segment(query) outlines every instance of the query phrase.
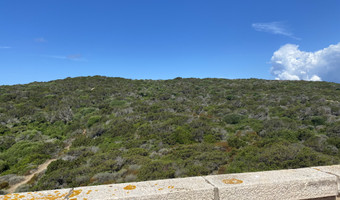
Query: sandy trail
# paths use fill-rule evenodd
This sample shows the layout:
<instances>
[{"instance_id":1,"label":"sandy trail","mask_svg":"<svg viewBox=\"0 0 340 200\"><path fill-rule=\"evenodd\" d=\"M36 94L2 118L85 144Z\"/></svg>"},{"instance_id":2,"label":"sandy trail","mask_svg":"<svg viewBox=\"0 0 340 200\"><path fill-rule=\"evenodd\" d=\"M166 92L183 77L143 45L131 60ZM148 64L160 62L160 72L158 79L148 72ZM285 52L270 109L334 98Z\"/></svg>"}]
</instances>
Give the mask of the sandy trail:
<instances>
[{"instance_id":1,"label":"sandy trail","mask_svg":"<svg viewBox=\"0 0 340 200\"><path fill-rule=\"evenodd\" d=\"M58 159L50 159L48 160L44 163L39 166L35 172L29 175L25 176L23 181L12 186L7 190L10 193L16 192L14 191L20 186L24 184L25 184L31 180L34 176L35 175L40 173L46 169L47 169L48 165L52 162Z\"/></svg>"},{"instance_id":2,"label":"sandy trail","mask_svg":"<svg viewBox=\"0 0 340 200\"><path fill-rule=\"evenodd\" d=\"M26 176L24 176L24 180L14 185L13 185L8 189L7 190L8 193L14 193L16 189L20 186L29 182L34 176L35 175L40 173L45 170L46 170L50 163L58 159L59 158L53 158L55 159L50 159L44 162L43 164L39 165L37 169L31 174ZM71 144L69 144L64 148L64 152L66 150L67 152L70 148Z\"/></svg>"}]
</instances>

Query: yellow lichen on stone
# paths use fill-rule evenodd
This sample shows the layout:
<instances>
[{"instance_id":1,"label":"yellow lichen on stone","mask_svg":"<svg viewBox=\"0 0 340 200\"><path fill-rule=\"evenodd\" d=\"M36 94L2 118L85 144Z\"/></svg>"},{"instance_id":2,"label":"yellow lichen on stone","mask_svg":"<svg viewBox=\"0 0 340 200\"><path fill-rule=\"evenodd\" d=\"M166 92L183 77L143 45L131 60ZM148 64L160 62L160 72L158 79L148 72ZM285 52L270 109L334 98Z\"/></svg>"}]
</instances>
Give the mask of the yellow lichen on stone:
<instances>
[{"instance_id":1,"label":"yellow lichen on stone","mask_svg":"<svg viewBox=\"0 0 340 200\"><path fill-rule=\"evenodd\" d=\"M92 191L93 190L88 190L86 194L90 194Z\"/></svg>"},{"instance_id":2,"label":"yellow lichen on stone","mask_svg":"<svg viewBox=\"0 0 340 200\"><path fill-rule=\"evenodd\" d=\"M231 179L223 179L222 182L226 184L239 184L243 183L243 181L238 179L233 178Z\"/></svg>"},{"instance_id":3,"label":"yellow lichen on stone","mask_svg":"<svg viewBox=\"0 0 340 200\"><path fill-rule=\"evenodd\" d=\"M20 194L15 193L13 194L8 194L2 197L4 198L1 198L0 196L0 200L19 200L23 199L32 200L60 200L64 198L67 194L67 193L62 194L59 192L55 192L55 194L49 194L43 195L45 194L35 192L35 193Z\"/></svg>"},{"instance_id":4,"label":"yellow lichen on stone","mask_svg":"<svg viewBox=\"0 0 340 200\"><path fill-rule=\"evenodd\" d=\"M173 189L175 187L173 186L168 186L169 189Z\"/></svg>"},{"instance_id":5,"label":"yellow lichen on stone","mask_svg":"<svg viewBox=\"0 0 340 200\"><path fill-rule=\"evenodd\" d=\"M80 194L82 191L81 189L77 190L73 190L72 194L69 196L69 198L74 197Z\"/></svg>"},{"instance_id":6,"label":"yellow lichen on stone","mask_svg":"<svg viewBox=\"0 0 340 200\"><path fill-rule=\"evenodd\" d=\"M137 187L134 185L128 185L122 189L126 190L133 190Z\"/></svg>"}]
</instances>

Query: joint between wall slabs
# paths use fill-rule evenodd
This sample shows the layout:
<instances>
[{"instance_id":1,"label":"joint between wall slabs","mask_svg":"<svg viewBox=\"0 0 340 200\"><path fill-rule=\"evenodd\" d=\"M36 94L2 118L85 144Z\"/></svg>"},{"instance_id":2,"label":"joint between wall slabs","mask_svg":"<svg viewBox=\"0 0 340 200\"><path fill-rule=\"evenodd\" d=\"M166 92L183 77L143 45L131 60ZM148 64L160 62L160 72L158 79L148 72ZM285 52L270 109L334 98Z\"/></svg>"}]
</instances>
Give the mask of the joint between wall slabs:
<instances>
[{"instance_id":1,"label":"joint between wall slabs","mask_svg":"<svg viewBox=\"0 0 340 200\"><path fill-rule=\"evenodd\" d=\"M202 177L206 182L214 187L214 200L220 200L219 193L219 189L217 187L204 177Z\"/></svg>"},{"instance_id":2,"label":"joint between wall slabs","mask_svg":"<svg viewBox=\"0 0 340 200\"><path fill-rule=\"evenodd\" d=\"M339 194L340 190L339 192L340 186L340 177L338 175L331 172L324 171L321 169L311 167L311 169L317 170L317 171L331 175L335 176L336 178L338 189L337 194L338 192L337 196L340 197L340 192Z\"/></svg>"},{"instance_id":3,"label":"joint between wall slabs","mask_svg":"<svg viewBox=\"0 0 340 200\"><path fill-rule=\"evenodd\" d=\"M71 188L67 195L63 198L66 200L69 200L69 197L72 195L74 188Z\"/></svg>"}]
</instances>

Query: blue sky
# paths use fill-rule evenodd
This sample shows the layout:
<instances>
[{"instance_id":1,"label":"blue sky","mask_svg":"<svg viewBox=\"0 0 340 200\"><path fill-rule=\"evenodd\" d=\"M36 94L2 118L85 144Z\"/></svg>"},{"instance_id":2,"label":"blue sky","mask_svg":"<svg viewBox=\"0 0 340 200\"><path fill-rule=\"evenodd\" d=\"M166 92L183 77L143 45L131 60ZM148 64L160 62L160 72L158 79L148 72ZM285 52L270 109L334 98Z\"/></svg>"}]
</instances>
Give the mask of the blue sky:
<instances>
[{"instance_id":1,"label":"blue sky","mask_svg":"<svg viewBox=\"0 0 340 200\"><path fill-rule=\"evenodd\" d=\"M171 79L177 77L249 78L307 80L320 80L340 82L340 79L330 77L336 71L340 71L340 1L335 0L207 0L42 0L1 0L0 5L0 84L19 84L37 81L46 81L70 77L99 75L137 79ZM330 73L325 72L326 67Z\"/></svg>"}]
</instances>

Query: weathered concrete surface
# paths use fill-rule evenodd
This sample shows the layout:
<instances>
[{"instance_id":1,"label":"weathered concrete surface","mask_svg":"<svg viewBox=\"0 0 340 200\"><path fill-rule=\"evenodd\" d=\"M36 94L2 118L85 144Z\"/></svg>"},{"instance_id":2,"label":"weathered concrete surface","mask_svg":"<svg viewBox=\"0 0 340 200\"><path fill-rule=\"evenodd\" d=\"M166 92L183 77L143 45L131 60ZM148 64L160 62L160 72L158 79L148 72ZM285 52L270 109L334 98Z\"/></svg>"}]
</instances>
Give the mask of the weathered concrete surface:
<instances>
[{"instance_id":1,"label":"weathered concrete surface","mask_svg":"<svg viewBox=\"0 0 340 200\"><path fill-rule=\"evenodd\" d=\"M193 177L191 178L185 178L169 179L153 181L140 182L109 185L105 185L89 187L83 187L75 188L70 198L95 200L127 199L131 200L135 199L142 200L158 200L162 199L175 200L181 199L186 200L214 200L214 187L209 184L201 177Z\"/></svg>"},{"instance_id":2,"label":"weathered concrete surface","mask_svg":"<svg viewBox=\"0 0 340 200\"><path fill-rule=\"evenodd\" d=\"M331 174L337 177L338 185L338 191L340 194L340 165L332 165L330 166L325 166L313 167L311 168L322 172L324 172L330 174Z\"/></svg>"},{"instance_id":3,"label":"weathered concrete surface","mask_svg":"<svg viewBox=\"0 0 340 200\"><path fill-rule=\"evenodd\" d=\"M340 173L340 165L332 166L317 167L289 170L284 170L248 173L218 175L199 177L182 178L140 182L106 185L82 187L71 189L67 189L22 193L17 193L0 196L0 200L16 200L20 199L27 200L61 200L65 199L70 200L112 200L116 199L129 200L157 200L161 199L174 200L214 200L235 199L239 200L248 199L273 199L277 200L292 199L296 200L300 199L309 200L334 200L336 195L338 195L338 188Z\"/></svg>"},{"instance_id":4,"label":"weathered concrete surface","mask_svg":"<svg viewBox=\"0 0 340 200\"><path fill-rule=\"evenodd\" d=\"M214 187L208 183L201 177L193 177L189 178L167 179L163 180L151 181L118 184L94 186L82 187L71 189L56 190L24 193L16 193L0 196L0 200L17 200L21 199L26 200L61 200L65 199L72 200L113 200L117 199L142 200L158 200L162 199L173 200L177 200L181 199L186 200L214 200Z\"/></svg>"},{"instance_id":5,"label":"weathered concrete surface","mask_svg":"<svg viewBox=\"0 0 340 200\"><path fill-rule=\"evenodd\" d=\"M70 194L71 189L59 189L61 190L56 190L42 191L36 192L18 193L14 193L1 196L0 195L0 200L62 200L67 198Z\"/></svg>"},{"instance_id":6,"label":"weathered concrete surface","mask_svg":"<svg viewBox=\"0 0 340 200\"><path fill-rule=\"evenodd\" d=\"M334 196L330 197L325 197L313 199L306 199L309 200L336 200L336 197Z\"/></svg>"},{"instance_id":7,"label":"weathered concrete surface","mask_svg":"<svg viewBox=\"0 0 340 200\"><path fill-rule=\"evenodd\" d=\"M280 200L287 199L311 199L335 196L338 194L337 187L337 181L335 176L309 168L304 168L302 169L282 170L251 173L232 174L208 176L204 177L205 179L218 188L220 199L236 200L249 199L271 199L275 200L280 199Z\"/></svg>"}]
</instances>

